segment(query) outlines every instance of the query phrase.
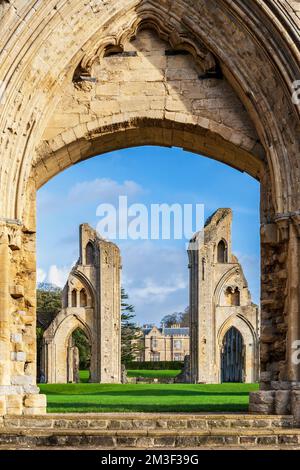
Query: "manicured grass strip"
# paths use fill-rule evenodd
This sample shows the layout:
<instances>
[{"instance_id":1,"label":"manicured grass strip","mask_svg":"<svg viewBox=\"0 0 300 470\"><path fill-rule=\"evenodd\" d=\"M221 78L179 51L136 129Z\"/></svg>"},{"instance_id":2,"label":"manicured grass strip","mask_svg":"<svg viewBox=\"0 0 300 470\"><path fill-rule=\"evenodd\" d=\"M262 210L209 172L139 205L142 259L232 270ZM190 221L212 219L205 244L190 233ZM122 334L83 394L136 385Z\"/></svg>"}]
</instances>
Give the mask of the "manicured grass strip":
<instances>
[{"instance_id":1,"label":"manicured grass strip","mask_svg":"<svg viewBox=\"0 0 300 470\"><path fill-rule=\"evenodd\" d=\"M193 385L187 384L151 384L147 385L141 384L112 385L104 384L40 384L41 393L47 394L48 412L232 412L237 411L242 412L247 411L249 400L249 392L258 390L258 385L254 384Z\"/></svg>"},{"instance_id":2,"label":"manicured grass strip","mask_svg":"<svg viewBox=\"0 0 300 470\"><path fill-rule=\"evenodd\" d=\"M87 383L89 382L89 378L90 374L89 370L80 370L79 372L80 382L83 383Z\"/></svg>"},{"instance_id":3,"label":"manicured grass strip","mask_svg":"<svg viewBox=\"0 0 300 470\"><path fill-rule=\"evenodd\" d=\"M135 377L154 378L173 378L180 374L182 372L179 370L128 370L127 372L127 376L130 377Z\"/></svg>"}]
</instances>

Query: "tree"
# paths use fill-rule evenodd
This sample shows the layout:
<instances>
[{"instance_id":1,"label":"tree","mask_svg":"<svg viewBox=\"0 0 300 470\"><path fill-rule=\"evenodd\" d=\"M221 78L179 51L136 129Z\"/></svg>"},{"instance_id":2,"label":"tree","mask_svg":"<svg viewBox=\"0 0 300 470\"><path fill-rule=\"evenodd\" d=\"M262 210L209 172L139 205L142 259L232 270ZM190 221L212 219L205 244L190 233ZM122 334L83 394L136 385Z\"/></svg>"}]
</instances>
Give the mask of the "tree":
<instances>
[{"instance_id":1,"label":"tree","mask_svg":"<svg viewBox=\"0 0 300 470\"><path fill-rule=\"evenodd\" d=\"M171 314L164 316L162 320L161 321L161 326L164 326L168 328L175 324L179 324L183 327L189 327L189 318L190 314L189 311L189 307L188 307L183 311L185 312L175 312Z\"/></svg>"},{"instance_id":2,"label":"tree","mask_svg":"<svg viewBox=\"0 0 300 470\"><path fill-rule=\"evenodd\" d=\"M62 299L62 289L58 287L51 284L44 283L38 285L37 292L37 315L44 316L49 315L49 318L53 316L61 309Z\"/></svg>"},{"instance_id":3,"label":"tree","mask_svg":"<svg viewBox=\"0 0 300 470\"><path fill-rule=\"evenodd\" d=\"M123 365L134 360L136 356L140 353L143 347L141 340L141 332L139 328L133 320L135 316L134 306L127 302L129 297L123 287L121 290L121 360Z\"/></svg>"},{"instance_id":4,"label":"tree","mask_svg":"<svg viewBox=\"0 0 300 470\"><path fill-rule=\"evenodd\" d=\"M42 341L44 332L47 328L58 312L61 308L62 302L62 290L58 287L51 284L46 283L42 283L38 285L37 292L37 325L36 329L37 345L37 355L38 377L39 380L41 361L41 357Z\"/></svg>"},{"instance_id":5,"label":"tree","mask_svg":"<svg viewBox=\"0 0 300 470\"><path fill-rule=\"evenodd\" d=\"M164 326L168 328L175 324L180 323L181 314L176 312L175 313L167 315L165 315L161 321L161 326Z\"/></svg>"},{"instance_id":6,"label":"tree","mask_svg":"<svg viewBox=\"0 0 300 470\"><path fill-rule=\"evenodd\" d=\"M190 325L190 310L188 306L181 314L181 320L180 322L183 327L189 327Z\"/></svg>"}]
</instances>

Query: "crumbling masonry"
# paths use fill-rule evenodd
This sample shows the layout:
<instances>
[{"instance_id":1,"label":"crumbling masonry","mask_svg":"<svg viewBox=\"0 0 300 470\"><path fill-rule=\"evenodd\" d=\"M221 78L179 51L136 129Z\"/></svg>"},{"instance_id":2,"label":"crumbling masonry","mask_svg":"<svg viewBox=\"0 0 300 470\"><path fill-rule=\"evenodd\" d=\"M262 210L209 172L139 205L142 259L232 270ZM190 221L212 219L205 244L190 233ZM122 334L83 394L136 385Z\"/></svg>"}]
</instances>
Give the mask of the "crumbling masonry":
<instances>
[{"instance_id":1,"label":"crumbling masonry","mask_svg":"<svg viewBox=\"0 0 300 470\"><path fill-rule=\"evenodd\" d=\"M82 224L80 228L80 256L78 261L72 269L63 292L63 307L44 333L42 357L42 369L46 383L64 383L77 381L74 373L76 358L76 350L70 341L73 332L79 328L84 332L89 342L91 349L90 382L105 383L121 383L121 320L120 305L121 301L120 284L120 277L121 261L119 249L116 245L103 239L88 224Z\"/></svg>"},{"instance_id":2,"label":"crumbling masonry","mask_svg":"<svg viewBox=\"0 0 300 470\"><path fill-rule=\"evenodd\" d=\"M251 396L250 410L263 413L292 413L300 423L300 365L294 355L300 336L300 107L292 97L294 82L300 78L300 3L290 0L263 1L225 0L105 0L76 0L63 1L9 0L0 3L0 266L0 414L45 413L45 397L39 395L36 385L35 306L36 269L35 256L35 202L37 189L66 168L85 159L121 148L142 145L177 146L221 161L258 179L261 185L261 314L260 391Z\"/></svg>"},{"instance_id":3,"label":"crumbling masonry","mask_svg":"<svg viewBox=\"0 0 300 470\"><path fill-rule=\"evenodd\" d=\"M196 234L189 245L190 289L191 339L190 366L191 370L190 374L192 383L244 382L251 383L258 381L259 373L259 316L258 307L252 303L251 297L241 264L232 252L231 230L232 218L232 211L228 209L219 209L207 220L204 230Z\"/></svg>"}]
</instances>

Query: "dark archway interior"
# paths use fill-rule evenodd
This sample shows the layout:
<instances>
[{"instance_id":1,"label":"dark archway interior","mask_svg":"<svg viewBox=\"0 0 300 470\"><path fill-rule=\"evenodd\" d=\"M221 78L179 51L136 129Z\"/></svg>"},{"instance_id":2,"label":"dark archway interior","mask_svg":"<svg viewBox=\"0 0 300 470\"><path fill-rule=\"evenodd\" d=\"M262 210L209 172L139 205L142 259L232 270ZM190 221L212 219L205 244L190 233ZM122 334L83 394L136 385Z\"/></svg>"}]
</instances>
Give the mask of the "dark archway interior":
<instances>
[{"instance_id":1,"label":"dark archway interior","mask_svg":"<svg viewBox=\"0 0 300 470\"><path fill-rule=\"evenodd\" d=\"M91 346L89 341L82 329L78 328L72 333L72 343L73 347L76 347L78 351L78 355L79 363L74 365L74 369L79 369L75 371L74 376L78 376L76 378L78 382L89 382L90 376L91 352Z\"/></svg>"},{"instance_id":2,"label":"dark archway interior","mask_svg":"<svg viewBox=\"0 0 300 470\"><path fill-rule=\"evenodd\" d=\"M243 338L241 334L235 327L231 327L227 332L223 339L223 343L221 355L221 375L222 383L240 383L244 381L244 371L245 367L244 360L244 343Z\"/></svg>"}]
</instances>

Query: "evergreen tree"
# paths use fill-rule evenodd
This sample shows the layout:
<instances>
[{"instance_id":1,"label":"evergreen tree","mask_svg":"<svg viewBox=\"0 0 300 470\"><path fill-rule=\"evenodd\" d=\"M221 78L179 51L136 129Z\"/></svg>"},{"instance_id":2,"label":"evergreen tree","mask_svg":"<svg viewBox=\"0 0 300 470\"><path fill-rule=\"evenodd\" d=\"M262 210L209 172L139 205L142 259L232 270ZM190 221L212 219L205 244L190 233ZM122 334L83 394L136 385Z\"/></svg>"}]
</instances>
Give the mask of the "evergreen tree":
<instances>
[{"instance_id":1,"label":"evergreen tree","mask_svg":"<svg viewBox=\"0 0 300 470\"><path fill-rule=\"evenodd\" d=\"M38 285L37 292L37 325L36 329L37 345L37 369L38 381L40 374L42 341L44 332L61 308L62 304L62 289L51 284L46 283L42 283Z\"/></svg>"},{"instance_id":2,"label":"evergreen tree","mask_svg":"<svg viewBox=\"0 0 300 470\"><path fill-rule=\"evenodd\" d=\"M122 287L121 292L121 360L123 365L134 360L136 356L140 353L143 347L141 340L141 333L140 329L133 320L135 317L134 306L128 303L128 295Z\"/></svg>"}]
</instances>

